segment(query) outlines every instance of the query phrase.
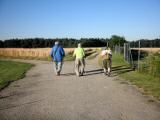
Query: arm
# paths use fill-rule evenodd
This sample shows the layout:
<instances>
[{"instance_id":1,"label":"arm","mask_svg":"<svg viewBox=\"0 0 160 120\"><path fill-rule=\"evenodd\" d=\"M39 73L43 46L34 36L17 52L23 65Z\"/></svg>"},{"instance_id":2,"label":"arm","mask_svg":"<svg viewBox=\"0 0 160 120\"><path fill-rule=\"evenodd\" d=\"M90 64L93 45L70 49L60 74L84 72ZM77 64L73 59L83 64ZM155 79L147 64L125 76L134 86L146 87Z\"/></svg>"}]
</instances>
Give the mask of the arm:
<instances>
[{"instance_id":1,"label":"arm","mask_svg":"<svg viewBox=\"0 0 160 120\"><path fill-rule=\"evenodd\" d=\"M65 52L63 48L61 48L61 53L63 57L65 56Z\"/></svg>"},{"instance_id":2,"label":"arm","mask_svg":"<svg viewBox=\"0 0 160 120\"><path fill-rule=\"evenodd\" d=\"M74 58L76 55L76 50L75 48L73 55Z\"/></svg>"},{"instance_id":3,"label":"arm","mask_svg":"<svg viewBox=\"0 0 160 120\"><path fill-rule=\"evenodd\" d=\"M53 58L54 49L52 48L50 52L50 56Z\"/></svg>"},{"instance_id":4,"label":"arm","mask_svg":"<svg viewBox=\"0 0 160 120\"><path fill-rule=\"evenodd\" d=\"M83 48L82 49L82 53L84 58L85 58L85 52Z\"/></svg>"}]
</instances>

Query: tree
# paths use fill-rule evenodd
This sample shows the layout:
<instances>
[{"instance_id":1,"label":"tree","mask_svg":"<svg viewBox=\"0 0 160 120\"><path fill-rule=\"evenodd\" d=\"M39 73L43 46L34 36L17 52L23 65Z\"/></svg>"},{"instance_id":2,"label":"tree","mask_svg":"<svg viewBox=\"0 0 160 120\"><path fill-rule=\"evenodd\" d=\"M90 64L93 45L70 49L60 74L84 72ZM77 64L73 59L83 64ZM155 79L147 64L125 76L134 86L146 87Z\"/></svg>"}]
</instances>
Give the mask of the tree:
<instances>
[{"instance_id":1,"label":"tree","mask_svg":"<svg viewBox=\"0 0 160 120\"><path fill-rule=\"evenodd\" d=\"M127 42L124 37L123 37L116 35L112 35L109 41L109 46L112 47L116 45L118 45L123 46L125 42Z\"/></svg>"},{"instance_id":2,"label":"tree","mask_svg":"<svg viewBox=\"0 0 160 120\"><path fill-rule=\"evenodd\" d=\"M2 42L0 39L0 48L3 48L4 46L3 40Z\"/></svg>"}]
</instances>

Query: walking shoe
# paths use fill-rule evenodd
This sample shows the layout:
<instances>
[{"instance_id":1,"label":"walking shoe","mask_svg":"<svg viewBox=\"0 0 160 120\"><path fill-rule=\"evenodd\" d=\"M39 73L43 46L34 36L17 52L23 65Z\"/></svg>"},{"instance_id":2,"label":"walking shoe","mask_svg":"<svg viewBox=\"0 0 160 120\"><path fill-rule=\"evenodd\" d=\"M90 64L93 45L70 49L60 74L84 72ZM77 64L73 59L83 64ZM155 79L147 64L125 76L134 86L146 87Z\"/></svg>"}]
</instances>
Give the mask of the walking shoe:
<instances>
[{"instance_id":1,"label":"walking shoe","mask_svg":"<svg viewBox=\"0 0 160 120\"><path fill-rule=\"evenodd\" d=\"M110 77L110 75L112 74L108 73L108 77Z\"/></svg>"},{"instance_id":2,"label":"walking shoe","mask_svg":"<svg viewBox=\"0 0 160 120\"><path fill-rule=\"evenodd\" d=\"M83 73L80 73L80 76L83 76Z\"/></svg>"},{"instance_id":3,"label":"walking shoe","mask_svg":"<svg viewBox=\"0 0 160 120\"><path fill-rule=\"evenodd\" d=\"M57 72L57 76L60 76L60 72Z\"/></svg>"},{"instance_id":4,"label":"walking shoe","mask_svg":"<svg viewBox=\"0 0 160 120\"><path fill-rule=\"evenodd\" d=\"M56 72L56 76L60 76L60 72Z\"/></svg>"}]
</instances>

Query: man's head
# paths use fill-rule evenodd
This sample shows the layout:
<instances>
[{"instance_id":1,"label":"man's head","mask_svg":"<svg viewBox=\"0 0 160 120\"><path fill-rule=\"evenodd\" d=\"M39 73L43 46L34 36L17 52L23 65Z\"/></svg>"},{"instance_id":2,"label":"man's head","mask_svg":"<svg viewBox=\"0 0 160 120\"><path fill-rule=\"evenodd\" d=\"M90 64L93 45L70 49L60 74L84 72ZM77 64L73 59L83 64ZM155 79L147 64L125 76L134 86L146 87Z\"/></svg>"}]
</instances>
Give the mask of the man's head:
<instances>
[{"instance_id":1,"label":"man's head","mask_svg":"<svg viewBox=\"0 0 160 120\"><path fill-rule=\"evenodd\" d=\"M55 45L58 45L59 43L59 41L55 41Z\"/></svg>"},{"instance_id":2,"label":"man's head","mask_svg":"<svg viewBox=\"0 0 160 120\"><path fill-rule=\"evenodd\" d=\"M78 47L81 47L81 43L80 44L79 42Z\"/></svg>"}]
</instances>

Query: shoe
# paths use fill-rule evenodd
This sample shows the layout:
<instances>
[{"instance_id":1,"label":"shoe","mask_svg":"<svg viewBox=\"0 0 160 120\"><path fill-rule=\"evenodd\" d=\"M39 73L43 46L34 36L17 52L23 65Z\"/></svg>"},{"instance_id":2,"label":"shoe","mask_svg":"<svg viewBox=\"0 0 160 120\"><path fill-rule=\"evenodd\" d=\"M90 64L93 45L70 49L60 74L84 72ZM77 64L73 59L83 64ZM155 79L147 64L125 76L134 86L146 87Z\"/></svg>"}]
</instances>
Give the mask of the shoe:
<instances>
[{"instance_id":1,"label":"shoe","mask_svg":"<svg viewBox=\"0 0 160 120\"><path fill-rule=\"evenodd\" d=\"M80 77L80 74L76 75L79 77Z\"/></svg>"},{"instance_id":2,"label":"shoe","mask_svg":"<svg viewBox=\"0 0 160 120\"><path fill-rule=\"evenodd\" d=\"M60 72L58 72L57 71L56 76L60 76Z\"/></svg>"},{"instance_id":3,"label":"shoe","mask_svg":"<svg viewBox=\"0 0 160 120\"><path fill-rule=\"evenodd\" d=\"M83 73L80 73L80 76L83 76Z\"/></svg>"},{"instance_id":4,"label":"shoe","mask_svg":"<svg viewBox=\"0 0 160 120\"><path fill-rule=\"evenodd\" d=\"M60 76L60 72L57 72L57 76Z\"/></svg>"},{"instance_id":5,"label":"shoe","mask_svg":"<svg viewBox=\"0 0 160 120\"><path fill-rule=\"evenodd\" d=\"M106 77L107 73L106 72L103 73Z\"/></svg>"},{"instance_id":6,"label":"shoe","mask_svg":"<svg viewBox=\"0 0 160 120\"><path fill-rule=\"evenodd\" d=\"M112 74L108 73L108 77L110 77L110 75Z\"/></svg>"}]
</instances>

